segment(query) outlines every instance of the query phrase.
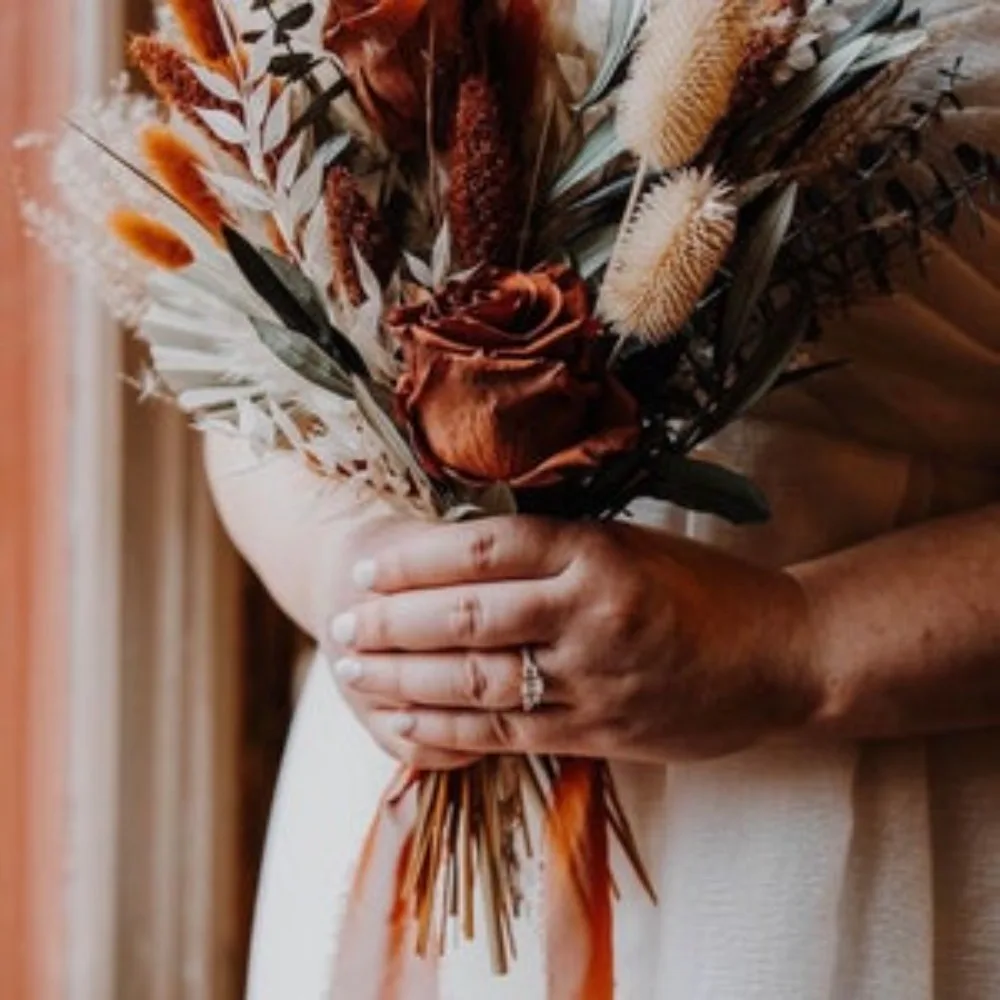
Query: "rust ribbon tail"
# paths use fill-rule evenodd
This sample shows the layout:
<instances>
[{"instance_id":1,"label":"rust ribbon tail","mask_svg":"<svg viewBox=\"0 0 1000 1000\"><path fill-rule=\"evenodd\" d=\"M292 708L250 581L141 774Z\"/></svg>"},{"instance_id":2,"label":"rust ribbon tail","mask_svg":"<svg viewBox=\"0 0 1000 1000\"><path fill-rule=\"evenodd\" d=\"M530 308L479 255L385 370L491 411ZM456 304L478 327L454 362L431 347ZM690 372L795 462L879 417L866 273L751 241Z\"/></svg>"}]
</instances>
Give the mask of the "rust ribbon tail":
<instances>
[{"instance_id":1,"label":"rust ribbon tail","mask_svg":"<svg viewBox=\"0 0 1000 1000\"><path fill-rule=\"evenodd\" d=\"M438 971L437 948L424 959L417 954L416 924L402 892L416 818L416 788L408 783L400 794L397 782L384 797L367 835L347 901L333 968L331 997L344 1000L438 1000Z\"/></svg>"}]
</instances>

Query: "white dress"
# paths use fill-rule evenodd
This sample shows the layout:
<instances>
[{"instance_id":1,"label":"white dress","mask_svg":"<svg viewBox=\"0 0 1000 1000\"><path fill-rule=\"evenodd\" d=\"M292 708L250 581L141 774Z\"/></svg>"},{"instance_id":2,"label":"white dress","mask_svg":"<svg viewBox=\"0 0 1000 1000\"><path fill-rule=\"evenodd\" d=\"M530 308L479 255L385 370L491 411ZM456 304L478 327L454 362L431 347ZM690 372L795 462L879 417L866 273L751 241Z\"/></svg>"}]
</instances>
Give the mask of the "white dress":
<instances>
[{"instance_id":1,"label":"white dress","mask_svg":"<svg viewBox=\"0 0 1000 1000\"><path fill-rule=\"evenodd\" d=\"M616 998L627 1000L983 1000L1000 997L1000 730L854 746L783 740L716 762L666 767L617 766L616 775L661 899L654 908L620 865L623 898L616 908ZM1000 218L988 214L985 240L968 226L951 245L938 244L929 280L894 298L867 305L824 336L830 353L853 359L850 366L776 395L766 409L727 433L718 445L761 483L775 507L774 521L764 528L731 530L705 518L671 513L666 525L764 563L786 565L857 543L900 526L1000 499ZM329 974L345 895L367 826L394 768L345 708L325 664L316 662L302 695L275 801L254 927L249 993L251 1000L317 1000L331 996ZM1000 147L1000 57L1000 0L933 0L923 5L935 17L954 17L968 72L984 78L965 123ZM442 1000L544 1000L544 964L529 916L515 973L504 981L490 977L485 949L475 944L449 954L444 963Z\"/></svg>"}]
</instances>

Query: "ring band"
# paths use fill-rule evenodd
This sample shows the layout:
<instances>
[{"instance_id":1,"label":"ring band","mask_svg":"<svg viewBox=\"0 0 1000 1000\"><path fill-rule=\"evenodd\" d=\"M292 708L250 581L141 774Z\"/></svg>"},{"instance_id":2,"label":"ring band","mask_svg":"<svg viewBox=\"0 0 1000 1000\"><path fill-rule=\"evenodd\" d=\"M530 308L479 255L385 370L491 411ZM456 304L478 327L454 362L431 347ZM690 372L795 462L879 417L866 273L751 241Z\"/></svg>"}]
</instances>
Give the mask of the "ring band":
<instances>
[{"instance_id":1,"label":"ring band","mask_svg":"<svg viewBox=\"0 0 1000 1000\"><path fill-rule=\"evenodd\" d=\"M522 669L521 698L523 711L530 714L541 705L545 694L545 681L531 646L526 646L521 649Z\"/></svg>"}]
</instances>

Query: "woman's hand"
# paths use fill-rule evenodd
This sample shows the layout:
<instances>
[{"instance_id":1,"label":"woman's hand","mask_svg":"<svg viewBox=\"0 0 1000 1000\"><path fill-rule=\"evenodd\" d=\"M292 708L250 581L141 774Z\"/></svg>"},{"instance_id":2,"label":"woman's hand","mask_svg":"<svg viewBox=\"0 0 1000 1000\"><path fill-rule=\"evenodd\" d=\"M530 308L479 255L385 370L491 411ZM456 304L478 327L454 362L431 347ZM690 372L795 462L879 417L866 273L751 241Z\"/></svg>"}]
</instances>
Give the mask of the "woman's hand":
<instances>
[{"instance_id":1,"label":"woman's hand","mask_svg":"<svg viewBox=\"0 0 1000 1000\"><path fill-rule=\"evenodd\" d=\"M805 723L816 706L818 687L810 670L809 623L805 595L792 576L752 566L702 545L634 526L568 524L518 517L439 527L424 527L377 548L354 568L355 584L371 596L332 621L331 636L339 652L336 673L376 738L407 763L423 768L468 762L469 755L532 752L663 762L672 757L712 755L738 749L766 734ZM522 648L531 647L546 682L545 703L530 715L521 708Z\"/></svg>"}]
</instances>

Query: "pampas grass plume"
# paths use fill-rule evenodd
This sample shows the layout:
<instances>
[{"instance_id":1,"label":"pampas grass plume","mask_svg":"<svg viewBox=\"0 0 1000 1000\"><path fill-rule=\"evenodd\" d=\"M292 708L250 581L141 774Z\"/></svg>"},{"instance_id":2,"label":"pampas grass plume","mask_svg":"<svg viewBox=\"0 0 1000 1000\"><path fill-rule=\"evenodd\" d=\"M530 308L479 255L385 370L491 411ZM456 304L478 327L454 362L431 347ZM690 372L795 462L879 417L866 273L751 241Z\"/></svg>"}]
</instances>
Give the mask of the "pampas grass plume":
<instances>
[{"instance_id":1,"label":"pampas grass plume","mask_svg":"<svg viewBox=\"0 0 1000 1000\"><path fill-rule=\"evenodd\" d=\"M649 343L663 342L683 328L728 254L735 238L736 214L729 187L718 183L711 171L686 170L666 180L645 194L631 223L625 231L613 256L601 294L600 312L619 334L637 337Z\"/></svg>"},{"instance_id":2,"label":"pampas grass plume","mask_svg":"<svg viewBox=\"0 0 1000 1000\"><path fill-rule=\"evenodd\" d=\"M151 264L169 270L176 270L189 266L195 259L193 252L183 238L167 225L151 217L127 208L119 208L112 212L107 221L108 230L136 255Z\"/></svg>"},{"instance_id":3,"label":"pampas grass plume","mask_svg":"<svg viewBox=\"0 0 1000 1000\"><path fill-rule=\"evenodd\" d=\"M661 0L652 12L626 84L622 88L617 119L618 131L626 147L652 166L671 171L687 164L701 151L714 130L729 109L754 23L748 0Z\"/></svg>"}]
</instances>

